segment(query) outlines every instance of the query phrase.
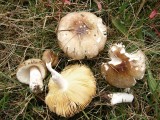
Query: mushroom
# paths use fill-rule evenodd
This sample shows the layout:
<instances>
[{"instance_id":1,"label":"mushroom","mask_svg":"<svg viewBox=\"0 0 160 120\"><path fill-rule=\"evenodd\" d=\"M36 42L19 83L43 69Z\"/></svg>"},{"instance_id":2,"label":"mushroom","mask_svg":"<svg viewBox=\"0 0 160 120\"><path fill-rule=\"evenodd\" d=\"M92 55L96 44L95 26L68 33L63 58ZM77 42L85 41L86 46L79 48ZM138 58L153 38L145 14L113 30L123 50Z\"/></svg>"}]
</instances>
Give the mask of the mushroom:
<instances>
[{"instance_id":1,"label":"mushroom","mask_svg":"<svg viewBox=\"0 0 160 120\"><path fill-rule=\"evenodd\" d=\"M46 74L46 67L43 61L39 59L29 59L25 61L18 66L16 76L18 80L22 83L29 84L29 86L32 92L35 93L39 93L43 91L43 79L45 78Z\"/></svg>"},{"instance_id":2,"label":"mushroom","mask_svg":"<svg viewBox=\"0 0 160 120\"><path fill-rule=\"evenodd\" d=\"M48 69L51 73L52 77L50 78L48 86L49 90L49 91L45 99L45 103L46 103L50 110L58 115L65 117L70 117L77 113L81 111L90 103L96 92L96 84L94 76L90 69L86 66L77 64L68 66L61 72L61 74L54 70L51 66L51 62L46 62L46 65Z\"/></svg>"},{"instance_id":3,"label":"mushroom","mask_svg":"<svg viewBox=\"0 0 160 120\"><path fill-rule=\"evenodd\" d=\"M98 55L99 52L102 51L105 45L105 43L107 39L107 30L106 26L102 23L102 19L99 17L98 17L92 13L88 12L74 12L68 14L61 19L58 28L58 32L57 34L58 38L58 42L61 49L70 57L76 60L83 59L86 57L88 58L92 58Z\"/></svg>"},{"instance_id":4,"label":"mushroom","mask_svg":"<svg viewBox=\"0 0 160 120\"><path fill-rule=\"evenodd\" d=\"M56 66L58 62L59 58L58 60L58 55L53 51L50 49L46 49L43 53L42 60L45 62L51 62L51 63L52 66Z\"/></svg>"},{"instance_id":5,"label":"mushroom","mask_svg":"<svg viewBox=\"0 0 160 120\"><path fill-rule=\"evenodd\" d=\"M106 63L102 63L101 68L101 72L102 74L105 78L108 83L116 87L121 88L129 88L135 85L136 84L136 80L142 79L144 75L145 71L145 57L144 53L140 50L136 51L132 53L127 53L125 50L125 46L121 43L119 44L115 44L110 47L109 51L109 55L110 59L112 60Z\"/></svg>"}]
</instances>

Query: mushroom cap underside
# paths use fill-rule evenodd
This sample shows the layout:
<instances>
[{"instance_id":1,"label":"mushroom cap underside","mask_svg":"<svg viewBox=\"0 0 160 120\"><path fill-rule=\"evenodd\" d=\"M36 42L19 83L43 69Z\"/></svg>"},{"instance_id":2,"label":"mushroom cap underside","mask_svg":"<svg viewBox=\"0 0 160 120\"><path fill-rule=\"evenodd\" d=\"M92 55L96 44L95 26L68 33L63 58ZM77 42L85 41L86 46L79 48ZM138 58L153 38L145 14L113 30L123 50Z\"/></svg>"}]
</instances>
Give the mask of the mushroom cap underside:
<instances>
[{"instance_id":1,"label":"mushroom cap underside","mask_svg":"<svg viewBox=\"0 0 160 120\"><path fill-rule=\"evenodd\" d=\"M74 12L68 14L61 19L60 24L59 22L57 37L58 35L58 41L61 48L68 56L74 59L82 59L86 57L89 58L91 58L95 56L104 48L107 37L106 33L107 31L106 26L102 23L102 19L91 13L87 12Z\"/></svg>"},{"instance_id":2,"label":"mushroom cap underside","mask_svg":"<svg viewBox=\"0 0 160 120\"><path fill-rule=\"evenodd\" d=\"M66 67L61 73L62 75L68 83L68 89L64 91L65 90L60 89L55 82L51 78L48 85L49 89L49 93L47 95L45 99L45 102L48 106L51 111L61 116L66 117L70 117L77 113L81 111L90 103L96 92L96 83L93 74L89 68L83 65L73 65Z\"/></svg>"},{"instance_id":3,"label":"mushroom cap underside","mask_svg":"<svg viewBox=\"0 0 160 120\"><path fill-rule=\"evenodd\" d=\"M30 80L30 68L32 67L36 67L40 72L43 80L45 78L46 74L46 69L45 65L43 61L39 59L29 59L25 61L18 66L16 76L19 81L26 84L29 84Z\"/></svg>"}]
</instances>

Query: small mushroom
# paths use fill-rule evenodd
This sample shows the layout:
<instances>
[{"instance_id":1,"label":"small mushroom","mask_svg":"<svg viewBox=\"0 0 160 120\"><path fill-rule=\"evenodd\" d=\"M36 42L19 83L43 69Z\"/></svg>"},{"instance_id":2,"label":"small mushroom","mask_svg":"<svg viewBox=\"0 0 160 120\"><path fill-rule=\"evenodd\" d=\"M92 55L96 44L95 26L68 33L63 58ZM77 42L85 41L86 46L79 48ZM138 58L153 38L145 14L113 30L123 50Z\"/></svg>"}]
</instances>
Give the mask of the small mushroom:
<instances>
[{"instance_id":1,"label":"small mushroom","mask_svg":"<svg viewBox=\"0 0 160 120\"><path fill-rule=\"evenodd\" d=\"M48 69L51 73L52 77L50 78L48 86L49 90L49 91L45 99L45 102L48 106L50 110L51 111L61 116L66 117L70 117L77 113L81 111L90 103L96 92L96 84L94 76L90 69L84 65L77 65L79 64L67 66L61 73L61 74L54 70L51 66L51 62L47 63L46 61L46 65Z\"/></svg>"},{"instance_id":2,"label":"small mushroom","mask_svg":"<svg viewBox=\"0 0 160 120\"><path fill-rule=\"evenodd\" d=\"M114 45L110 47L109 52L109 56L111 60L112 61L106 62L108 63L103 63L101 66L101 72L102 74L105 78L108 83L116 87L121 88L129 88L135 85L136 84L136 80L142 79L144 75L145 71L145 57L144 53L140 50L136 51L132 53L127 53L125 50L125 46L121 44L114 44Z\"/></svg>"},{"instance_id":3,"label":"small mushroom","mask_svg":"<svg viewBox=\"0 0 160 120\"><path fill-rule=\"evenodd\" d=\"M35 93L39 93L43 91L43 79L45 78L46 74L46 67L43 61L39 59L29 59L20 64L17 70L16 76L18 80L22 83L29 84L29 86L32 92Z\"/></svg>"},{"instance_id":4,"label":"small mushroom","mask_svg":"<svg viewBox=\"0 0 160 120\"><path fill-rule=\"evenodd\" d=\"M65 53L70 57L77 60L82 59L86 58L84 57L91 58L92 58L98 55L99 52L102 51L105 45L105 43L107 39L107 30L106 26L102 23L102 19L99 17L98 17L92 13L88 12L74 12L68 14L61 19L58 28L58 33L57 33L59 45L64 52Z\"/></svg>"},{"instance_id":5,"label":"small mushroom","mask_svg":"<svg viewBox=\"0 0 160 120\"><path fill-rule=\"evenodd\" d=\"M47 62L51 62L52 66L56 66L58 62L59 58L58 60L58 55L53 51L50 49L46 49L43 53L42 59L43 61L49 63Z\"/></svg>"}]
</instances>

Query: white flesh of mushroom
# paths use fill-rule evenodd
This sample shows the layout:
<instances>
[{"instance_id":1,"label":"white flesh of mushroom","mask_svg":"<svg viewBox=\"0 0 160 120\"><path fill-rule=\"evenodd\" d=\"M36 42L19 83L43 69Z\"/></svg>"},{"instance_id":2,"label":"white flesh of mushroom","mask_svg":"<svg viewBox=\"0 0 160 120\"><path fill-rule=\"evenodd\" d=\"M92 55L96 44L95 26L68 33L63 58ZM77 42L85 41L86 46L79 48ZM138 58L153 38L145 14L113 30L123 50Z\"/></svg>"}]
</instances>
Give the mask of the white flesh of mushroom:
<instances>
[{"instance_id":1,"label":"white flesh of mushroom","mask_svg":"<svg viewBox=\"0 0 160 120\"><path fill-rule=\"evenodd\" d=\"M43 79L41 73L38 69L37 67L31 67L30 70L30 80L29 85L30 89L34 92L34 91L37 92L35 91L38 87L42 92L43 90Z\"/></svg>"},{"instance_id":2,"label":"white flesh of mushroom","mask_svg":"<svg viewBox=\"0 0 160 120\"><path fill-rule=\"evenodd\" d=\"M66 80L64 79L62 75L53 69L51 65L51 62L47 63L46 64L47 69L51 72L52 78L57 85L63 90L66 90L68 88L68 84Z\"/></svg>"},{"instance_id":3,"label":"white flesh of mushroom","mask_svg":"<svg viewBox=\"0 0 160 120\"><path fill-rule=\"evenodd\" d=\"M109 68L109 66L108 65L104 63L105 70L107 71Z\"/></svg>"},{"instance_id":4,"label":"white flesh of mushroom","mask_svg":"<svg viewBox=\"0 0 160 120\"><path fill-rule=\"evenodd\" d=\"M113 105L120 103L132 102L134 98L135 97L131 94L125 93L111 93L113 94L108 94L108 96L109 96L111 100L110 99L110 104Z\"/></svg>"},{"instance_id":5,"label":"white flesh of mushroom","mask_svg":"<svg viewBox=\"0 0 160 120\"><path fill-rule=\"evenodd\" d=\"M131 92L131 88L126 88L125 87L124 92L130 93Z\"/></svg>"},{"instance_id":6,"label":"white flesh of mushroom","mask_svg":"<svg viewBox=\"0 0 160 120\"><path fill-rule=\"evenodd\" d=\"M112 60L107 63L110 64L117 65L122 63L122 60L119 58L115 56L110 59Z\"/></svg>"}]
</instances>

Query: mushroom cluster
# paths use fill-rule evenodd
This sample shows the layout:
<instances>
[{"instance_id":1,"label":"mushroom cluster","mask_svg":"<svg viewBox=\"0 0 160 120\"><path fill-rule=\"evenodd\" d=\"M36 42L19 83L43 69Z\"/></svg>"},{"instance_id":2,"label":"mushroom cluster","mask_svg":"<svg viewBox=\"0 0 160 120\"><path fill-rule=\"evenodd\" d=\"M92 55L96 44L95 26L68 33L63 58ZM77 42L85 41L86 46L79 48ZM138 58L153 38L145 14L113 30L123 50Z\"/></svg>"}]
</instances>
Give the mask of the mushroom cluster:
<instances>
[{"instance_id":1,"label":"mushroom cluster","mask_svg":"<svg viewBox=\"0 0 160 120\"><path fill-rule=\"evenodd\" d=\"M68 14L61 19L58 28L58 34L57 32L58 41L60 48L70 57L76 60L83 59L86 57L88 58L92 58L98 55L99 52L102 51L105 45L105 43L107 39L107 31L106 26L102 23L102 19L93 14L89 12L74 12Z\"/></svg>"},{"instance_id":2,"label":"mushroom cluster","mask_svg":"<svg viewBox=\"0 0 160 120\"><path fill-rule=\"evenodd\" d=\"M51 111L61 116L66 117L70 117L83 110L89 104L96 93L96 79L93 74L90 68L85 65L81 65L77 64L68 66L63 69L61 74L51 67L57 65L59 58L52 50L48 49L43 53L42 59L29 59L20 64L18 68L16 76L19 81L23 83L28 84L30 88L33 93L39 93L43 91L43 81L46 76L47 69L51 73L51 77L48 84L48 92L45 98L45 102ZM107 30L106 26L102 23L102 19L91 13L87 12L74 12L68 14L61 19L59 23L57 36L59 45L62 50L70 57L76 60L87 58L92 58L98 55L98 53L104 49L107 38ZM109 49L109 56L111 60L101 65L101 72L102 74L110 85L120 88L129 88L135 85L137 80L142 79L144 75L145 71L145 57L144 53L140 50L130 53L126 52L125 47L122 43L118 44L113 44ZM123 93L112 93L107 95L110 100L110 104L113 105L124 102L132 102L134 98L133 94Z\"/></svg>"}]
</instances>

